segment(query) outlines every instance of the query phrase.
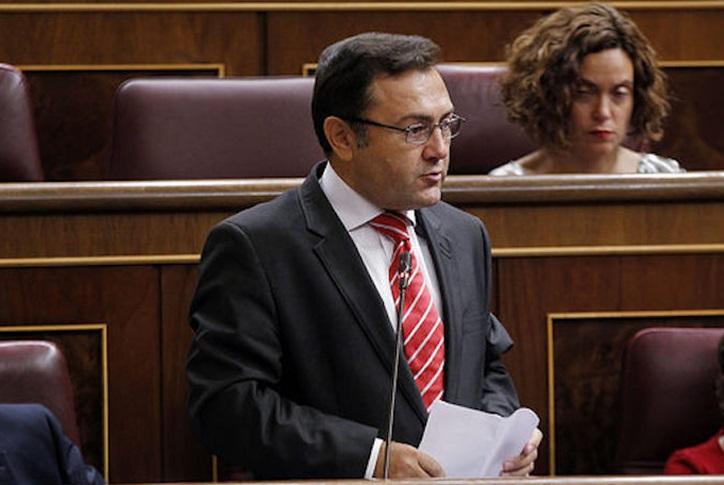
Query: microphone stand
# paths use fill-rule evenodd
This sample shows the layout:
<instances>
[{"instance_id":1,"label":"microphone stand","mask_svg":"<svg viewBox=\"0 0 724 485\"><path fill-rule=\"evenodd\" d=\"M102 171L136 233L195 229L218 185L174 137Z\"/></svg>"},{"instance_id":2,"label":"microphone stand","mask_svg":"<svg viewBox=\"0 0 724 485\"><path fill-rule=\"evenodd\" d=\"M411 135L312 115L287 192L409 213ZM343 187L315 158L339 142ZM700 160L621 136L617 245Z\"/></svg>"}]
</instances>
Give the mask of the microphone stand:
<instances>
[{"instance_id":1,"label":"microphone stand","mask_svg":"<svg viewBox=\"0 0 724 485\"><path fill-rule=\"evenodd\" d=\"M404 307L405 291L409 284L410 269L411 263L411 256L410 252L401 252L398 268L399 298L396 325L395 353L392 383L389 402L388 425L385 452L383 466L383 479L387 480L389 476L390 449L394 417L395 401L399 371L402 342L402 333L401 329Z\"/></svg>"}]
</instances>

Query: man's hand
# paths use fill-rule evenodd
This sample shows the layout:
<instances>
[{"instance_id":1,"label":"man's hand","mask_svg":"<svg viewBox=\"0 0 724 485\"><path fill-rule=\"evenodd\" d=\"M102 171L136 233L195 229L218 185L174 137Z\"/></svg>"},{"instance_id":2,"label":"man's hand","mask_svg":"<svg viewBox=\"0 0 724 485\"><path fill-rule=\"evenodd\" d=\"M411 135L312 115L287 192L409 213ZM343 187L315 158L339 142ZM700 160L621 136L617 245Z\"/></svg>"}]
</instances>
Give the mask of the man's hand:
<instances>
[{"instance_id":1,"label":"man's hand","mask_svg":"<svg viewBox=\"0 0 724 485\"><path fill-rule=\"evenodd\" d=\"M389 478L423 478L442 477L444 474L442 467L430 456L409 445L393 441L390 445L389 472ZM386 443L382 443L375 467L374 478L383 478L384 470L384 460Z\"/></svg>"},{"instance_id":2,"label":"man's hand","mask_svg":"<svg viewBox=\"0 0 724 485\"><path fill-rule=\"evenodd\" d=\"M524 447L520 455L505 461L503 465L503 470L500 476L528 476L533 470L535 461L538 454L538 447L542 439L543 435L539 429L535 429L530 440Z\"/></svg>"}]
</instances>

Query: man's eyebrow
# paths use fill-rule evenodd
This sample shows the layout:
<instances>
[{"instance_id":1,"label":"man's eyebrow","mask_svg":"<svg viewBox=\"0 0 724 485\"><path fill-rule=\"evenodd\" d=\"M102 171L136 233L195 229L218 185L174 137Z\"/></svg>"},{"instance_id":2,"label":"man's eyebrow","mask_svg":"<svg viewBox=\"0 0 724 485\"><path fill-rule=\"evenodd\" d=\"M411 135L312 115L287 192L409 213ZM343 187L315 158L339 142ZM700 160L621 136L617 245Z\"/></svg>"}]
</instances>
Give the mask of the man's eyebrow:
<instances>
[{"instance_id":1,"label":"man's eyebrow","mask_svg":"<svg viewBox=\"0 0 724 485\"><path fill-rule=\"evenodd\" d=\"M419 114L413 113L411 114L405 115L397 120L399 124L407 122L432 123L436 122L432 116L425 114ZM448 117L454 113L454 107L448 111L440 117L438 121L440 121Z\"/></svg>"}]
</instances>

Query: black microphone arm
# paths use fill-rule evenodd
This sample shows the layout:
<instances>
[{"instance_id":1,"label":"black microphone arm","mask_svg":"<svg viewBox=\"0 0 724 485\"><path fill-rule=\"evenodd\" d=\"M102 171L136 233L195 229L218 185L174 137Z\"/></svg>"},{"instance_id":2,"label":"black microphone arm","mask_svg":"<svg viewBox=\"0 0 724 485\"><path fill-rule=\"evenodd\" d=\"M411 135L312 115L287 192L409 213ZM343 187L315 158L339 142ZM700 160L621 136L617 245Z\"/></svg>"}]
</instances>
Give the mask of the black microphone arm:
<instances>
[{"instance_id":1,"label":"black microphone arm","mask_svg":"<svg viewBox=\"0 0 724 485\"><path fill-rule=\"evenodd\" d=\"M399 299L397 312L396 329L395 354L393 366L393 372L389 403L388 424L383 470L383 477L386 481L389 477L389 471L390 449L394 418L395 401L399 371L402 342L402 331L401 327L404 308L405 292L409 284L411 265L411 253L406 251L401 253L397 272L398 276L399 292Z\"/></svg>"}]
</instances>

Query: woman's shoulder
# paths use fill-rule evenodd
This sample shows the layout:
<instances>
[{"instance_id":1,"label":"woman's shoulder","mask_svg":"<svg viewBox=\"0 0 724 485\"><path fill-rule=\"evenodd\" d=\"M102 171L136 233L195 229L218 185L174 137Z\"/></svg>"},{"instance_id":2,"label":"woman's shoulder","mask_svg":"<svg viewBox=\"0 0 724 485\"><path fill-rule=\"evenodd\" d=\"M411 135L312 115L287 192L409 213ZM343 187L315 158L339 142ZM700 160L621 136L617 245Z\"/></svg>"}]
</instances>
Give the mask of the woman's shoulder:
<instances>
[{"instance_id":1,"label":"woman's shoulder","mask_svg":"<svg viewBox=\"0 0 724 485\"><path fill-rule=\"evenodd\" d=\"M643 153L639 161L638 173L678 173L687 171L679 164L679 162L673 159L660 156L653 153Z\"/></svg>"},{"instance_id":2,"label":"woman's shoulder","mask_svg":"<svg viewBox=\"0 0 724 485\"><path fill-rule=\"evenodd\" d=\"M502 165L495 168L489 172L489 175L494 176L502 176L519 175L523 175L524 173L523 169L518 160L514 160Z\"/></svg>"},{"instance_id":3,"label":"woman's shoulder","mask_svg":"<svg viewBox=\"0 0 724 485\"><path fill-rule=\"evenodd\" d=\"M520 175L529 175L541 173L545 173L545 171L541 171L541 166L547 159L543 150L536 150L525 155L517 159L500 166L490 171L489 175L497 176Z\"/></svg>"}]
</instances>

